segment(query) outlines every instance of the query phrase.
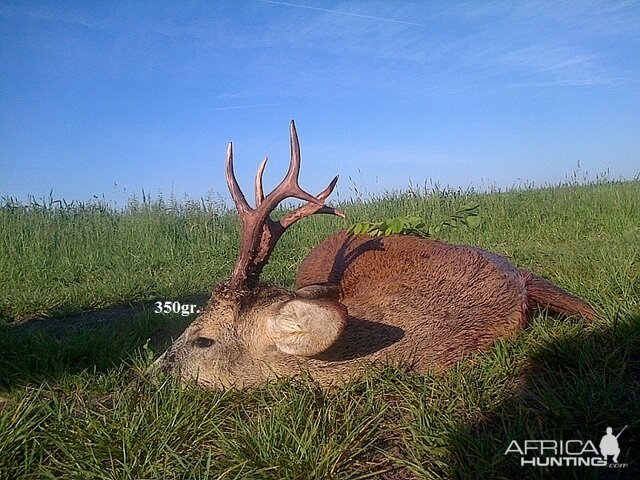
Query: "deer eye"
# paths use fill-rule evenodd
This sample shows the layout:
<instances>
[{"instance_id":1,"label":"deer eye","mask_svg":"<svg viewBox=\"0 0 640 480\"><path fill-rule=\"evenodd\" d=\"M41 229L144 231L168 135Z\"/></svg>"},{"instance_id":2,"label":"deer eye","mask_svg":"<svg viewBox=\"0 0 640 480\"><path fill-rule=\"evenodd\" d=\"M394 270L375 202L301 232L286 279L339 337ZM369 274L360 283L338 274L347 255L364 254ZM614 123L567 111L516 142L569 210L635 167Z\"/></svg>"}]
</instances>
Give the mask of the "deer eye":
<instances>
[{"instance_id":1,"label":"deer eye","mask_svg":"<svg viewBox=\"0 0 640 480\"><path fill-rule=\"evenodd\" d=\"M215 342L215 340L205 337L199 337L194 340L193 344L198 348L207 348L212 346Z\"/></svg>"}]
</instances>

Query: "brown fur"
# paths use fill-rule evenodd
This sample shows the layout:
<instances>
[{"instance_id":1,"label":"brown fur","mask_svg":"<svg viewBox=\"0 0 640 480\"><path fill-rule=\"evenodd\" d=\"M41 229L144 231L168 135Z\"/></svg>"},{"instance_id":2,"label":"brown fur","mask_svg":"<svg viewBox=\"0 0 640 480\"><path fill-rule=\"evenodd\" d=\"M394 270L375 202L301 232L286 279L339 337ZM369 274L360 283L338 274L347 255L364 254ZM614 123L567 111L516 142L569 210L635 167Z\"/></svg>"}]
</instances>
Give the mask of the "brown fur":
<instances>
[{"instance_id":1,"label":"brown fur","mask_svg":"<svg viewBox=\"0 0 640 480\"><path fill-rule=\"evenodd\" d=\"M543 308L565 315L593 319L597 316L590 306L539 276L518 269L501 256L470 246L456 245L410 236L371 237L349 235L343 230L329 237L306 256L297 274L297 292L261 285L248 292L229 291L223 283L214 292L207 308L156 363L168 370L179 370L184 378L195 379L204 387L250 386L278 377L290 377L306 372L325 385L357 373L367 365L379 361L412 365L419 372L451 365L470 352L487 348L497 339L512 336L525 325L531 308ZM296 312L304 312L300 321L292 317Z\"/></svg>"}]
</instances>

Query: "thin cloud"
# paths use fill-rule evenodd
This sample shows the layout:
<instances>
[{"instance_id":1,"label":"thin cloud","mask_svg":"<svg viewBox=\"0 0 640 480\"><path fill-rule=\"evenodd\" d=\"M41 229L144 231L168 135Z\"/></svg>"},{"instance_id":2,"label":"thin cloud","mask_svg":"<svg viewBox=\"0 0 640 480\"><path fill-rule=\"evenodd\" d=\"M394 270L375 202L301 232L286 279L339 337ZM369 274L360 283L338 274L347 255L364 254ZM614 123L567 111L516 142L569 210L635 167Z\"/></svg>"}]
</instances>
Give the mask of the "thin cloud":
<instances>
[{"instance_id":1,"label":"thin cloud","mask_svg":"<svg viewBox=\"0 0 640 480\"><path fill-rule=\"evenodd\" d=\"M593 78L573 79L562 79L545 81L517 82L513 82L508 84L509 87L523 88L538 87L542 88L547 87L552 87L595 86L612 86L621 85L640 82L640 78L631 76L621 77L602 77L598 76Z\"/></svg>"},{"instance_id":2,"label":"thin cloud","mask_svg":"<svg viewBox=\"0 0 640 480\"><path fill-rule=\"evenodd\" d=\"M70 25L79 26L99 30L103 30L110 27L109 22L103 20L99 21L85 16L68 12L51 10L45 7L17 7L6 5L0 5L0 16L22 16L36 20L50 22L58 22Z\"/></svg>"},{"instance_id":3,"label":"thin cloud","mask_svg":"<svg viewBox=\"0 0 640 480\"><path fill-rule=\"evenodd\" d=\"M241 109L260 108L265 107L278 106L278 104L272 103L264 103L262 104L252 104L236 105L222 106L212 107L205 110L206 111L215 111L232 110Z\"/></svg>"},{"instance_id":4,"label":"thin cloud","mask_svg":"<svg viewBox=\"0 0 640 480\"><path fill-rule=\"evenodd\" d=\"M281 56L270 56L268 63L259 66L270 73L276 70L272 65L280 63L282 72L296 60L296 65L305 61L302 52L311 53L318 59L296 78L296 85L307 85L309 91L318 92L327 77L331 77L331 93L348 91L353 85L368 86L377 90L409 91L453 93L478 88L479 84L527 87L544 85L575 86L612 85L623 80L630 72L622 66L611 49L597 47L591 27L597 23L602 28L598 36L621 36L616 31L625 16L635 16L621 8L601 8L594 14L578 6L569 11L584 14L572 16L563 11L536 3L515 7L499 2L491 2L476 10L432 4L403 9L405 18L425 20L422 29L397 28L380 28L381 23L365 22L349 25L350 17L361 15L345 11L347 7L332 9L275 0L257 0L271 5L329 12L336 15L319 15L301 24L277 23L259 39L265 46L296 46L294 51L284 48ZM350 2L350 8L366 11L367 2L361 9ZM306 74L310 78L302 82L299 77ZM324 54L331 57L323 64ZM278 86L288 79L278 79ZM334 72L326 76L320 72Z\"/></svg>"},{"instance_id":5,"label":"thin cloud","mask_svg":"<svg viewBox=\"0 0 640 480\"><path fill-rule=\"evenodd\" d=\"M262 3L266 3L274 5L299 8L325 12L340 15L349 16L366 19L386 22L414 26L426 26L423 24L417 23L393 19L362 14L355 13L317 7L270 0L256 0Z\"/></svg>"}]
</instances>

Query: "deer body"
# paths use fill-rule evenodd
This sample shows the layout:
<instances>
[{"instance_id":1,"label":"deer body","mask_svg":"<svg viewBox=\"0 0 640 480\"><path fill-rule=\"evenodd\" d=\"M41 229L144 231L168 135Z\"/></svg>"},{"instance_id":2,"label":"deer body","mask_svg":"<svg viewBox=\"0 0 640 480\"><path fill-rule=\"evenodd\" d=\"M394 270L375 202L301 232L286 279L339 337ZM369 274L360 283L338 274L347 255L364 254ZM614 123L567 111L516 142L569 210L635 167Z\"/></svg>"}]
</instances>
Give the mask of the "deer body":
<instances>
[{"instance_id":1,"label":"deer body","mask_svg":"<svg viewBox=\"0 0 640 480\"><path fill-rule=\"evenodd\" d=\"M231 280L216 287L206 308L155 364L165 370L176 371L184 378L205 387L246 387L281 377L291 377L306 372L321 384L331 384L358 373L368 365L381 361L409 365L419 372L450 366L468 353L488 347L497 339L512 336L525 325L531 308L545 308L569 316L597 317L591 307L543 278L517 268L501 256L471 246L457 245L411 236L370 237L337 232L313 249L303 261L297 275L297 290L293 292L277 287L259 284L258 277L279 237L288 226L306 216L317 213L344 214L323 204L337 182L337 177L318 197L312 197L298 187L299 149L293 121L291 127L292 163L285 179L268 197L262 193L262 173L266 161L260 166L256 180L256 208L249 207L233 176L231 145L227 157L227 182L243 222L242 244ZM270 211L286 196L294 196L309 202L276 222L269 218Z\"/></svg>"},{"instance_id":2,"label":"deer body","mask_svg":"<svg viewBox=\"0 0 640 480\"><path fill-rule=\"evenodd\" d=\"M512 336L526 324L530 310L537 308L546 308L564 315L594 318L595 314L590 306L540 277L517 268L499 255L466 245L453 245L425 238L397 235L386 237L352 236L342 231L331 236L314 249L303 261L297 275L297 288L323 283L339 285L340 302L347 308L350 317L340 340L320 357L336 361L361 349L363 354L360 358L369 361L403 361L420 371L451 365L467 353L490 346L496 339Z\"/></svg>"},{"instance_id":3,"label":"deer body","mask_svg":"<svg viewBox=\"0 0 640 480\"><path fill-rule=\"evenodd\" d=\"M350 351L359 343L376 344L383 348L362 345L373 349L366 360L404 361L412 364L419 370L452 364L465 353L488 345L498 338L511 335L521 328L527 317L527 303L524 279L514 267L498 265L484 252L465 246L457 246L412 236L371 237L367 236L349 237L344 231L331 236L309 254L303 262L297 277L297 287L326 282L339 285L341 303L345 305L350 316L341 340L342 350ZM356 328L364 320L369 327Z\"/></svg>"}]
</instances>

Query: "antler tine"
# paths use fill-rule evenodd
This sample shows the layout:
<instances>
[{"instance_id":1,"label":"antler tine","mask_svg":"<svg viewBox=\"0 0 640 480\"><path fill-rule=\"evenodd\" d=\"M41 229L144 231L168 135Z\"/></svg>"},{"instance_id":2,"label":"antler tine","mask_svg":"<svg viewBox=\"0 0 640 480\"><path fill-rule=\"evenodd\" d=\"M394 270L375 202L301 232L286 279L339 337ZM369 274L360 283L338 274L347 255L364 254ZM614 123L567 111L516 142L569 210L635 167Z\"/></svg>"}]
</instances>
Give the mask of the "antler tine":
<instances>
[{"instance_id":1,"label":"antler tine","mask_svg":"<svg viewBox=\"0 0 640 480\"><path fill-rule=\"evenodd\" d=\"M346 219L346 215L341 210L331 207L324 205L324 201L333 191L339 179L339 175L336 175L330 183L327 188L317 195L317 199L323 201L323 207L315 212L313 213L331 214L335 215L343 219Z\"/></svg>"},{"instance_id":2,"label":"antler tine","mask_svg":"<svg viewBox=\"0 0 640 480\"><path fill-rule=\"evenodd\" d=\"M332 214L344 219L346 216L341 210L324 205L324 200L331 194L335 187L340 176L336 176L330 183L327 188L315 197L321 204L313 203L308 203L299 207L279 220L280 227L284 230L300 219L316 214Z\"/></svg>"},{"instance_id":3,"label":"antler tine","mask_svg":"<svg viewBox=\"0 0 640 480\"><path fill-rule=\"evenodd\" d=\"M288 171L285 177L275 189L267 196L270 200L270 204L274 206L286 198L292 197L317 204L323 203L302 189L299 185L300 157L301 159L298 136L293 119L290 124L290 139L291 159Z\"/></svg>"},{"instance_id":4,"label":"antler tine","mask_svg":"<svg viewBox=\"0 0 640 480\"><path fill-rule=\"evenodd\" d=\"M234 173L233 164L233 149L231 141L228 145L226 159L226 177L227 185L231 194L232 198L241 217L252 211L244 196L240 188Z\"/></svg>"},{"instance_id":5,"label":"antler tine","mask_svg":"<svg viewBox=\"0 0 640 480\"><path fill-rule=\"evenodd\" d=\"M323 201L332 193L339 179L339 175L336 175L330 183L327 188L317 195L316 199Z\"/></svg>"},{"instance_id":6,"label":"antler tine","mask_svg":"<svg viewBox=\"0 0 640 480\"><path fill-rule=\"evenodd\" d=\"M266 165L268 161L268 157L265 157L261 163L256 173L255 182L255 198L256 208L260 206L265 197L264 198L263 183L263 173L265 169Z\"/></svg>"},{"instance_id":7,"label":"antler tine","mask_svg":"<svg viewBox=\"0 0 640 480\"><path fill-rule=\"evenodd\" d=\"M290 125L290 152L291 160L288 172L285 179L295 178L297 184L299 176L300 166L301 157L300 152L299 140L294 120L291 120Z\"/></svg>"}]
</instances>

